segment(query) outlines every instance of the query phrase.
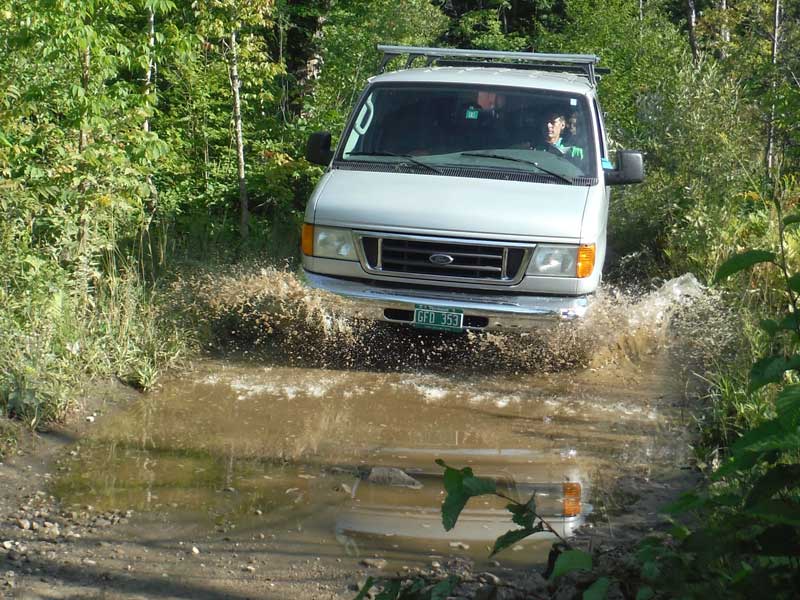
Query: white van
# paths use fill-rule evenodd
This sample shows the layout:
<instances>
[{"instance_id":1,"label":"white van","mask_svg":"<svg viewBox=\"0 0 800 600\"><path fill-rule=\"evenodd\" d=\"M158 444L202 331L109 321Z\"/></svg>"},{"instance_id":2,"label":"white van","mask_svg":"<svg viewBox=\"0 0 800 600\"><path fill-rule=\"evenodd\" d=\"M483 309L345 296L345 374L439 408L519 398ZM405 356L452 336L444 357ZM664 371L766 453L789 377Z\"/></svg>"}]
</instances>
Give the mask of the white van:
<instances>
[{"instance_id":1,"label":"white van","mask_svg":"<svg viewBox=\"0 0 800 600\"><path fill-rule=\"evenodd\" d=\"M328 166L307 205L303 235L303 266L308 285L348 299L347 308L354 316L451 331L535 329L584 316L600 281L605 252L610 185L642 182L644 174L641 153L619 150L616 170L609 159L601 109L597 97L597 56L565 55L386 46L377 47L384 55L381 70L395 57L407 57L404 68L372 77L360 98L334 152L330 132L313 133L306 148L308 161ZM426 65L413 68L421 58Z\"/></svg>"}]
</instances>

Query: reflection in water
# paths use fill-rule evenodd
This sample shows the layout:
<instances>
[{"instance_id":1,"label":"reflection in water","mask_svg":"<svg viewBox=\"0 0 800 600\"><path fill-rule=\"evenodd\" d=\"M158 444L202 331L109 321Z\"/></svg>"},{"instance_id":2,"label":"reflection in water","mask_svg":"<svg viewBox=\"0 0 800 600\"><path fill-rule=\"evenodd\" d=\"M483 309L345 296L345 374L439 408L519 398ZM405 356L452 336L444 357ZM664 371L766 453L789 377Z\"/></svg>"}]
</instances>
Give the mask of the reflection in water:
<instances>
[{"instance_id":1,"label":"reflection in water","mask_svg":"<svg viewBox=\"0 0 800 600\"><path fill-rule=\"evenodd\" d=\"M472 499L454 532L444 533L438 509L444 497L438 457L455 467L471 466L477 475L495 478L508 495L524 500L535 492L540 513L564 536L583 522L606 483L622 472L650 473L684 464L686 425L679 416L684 394L662 347L665 321L684 297L696 297L703 292L691 279L674 280L636 305L624 299L601 300L593 318L580 329L543 338L490 336L454 337L395 331L389 340L368 335L347 346L347 364L358 363L358 371L315 367L317 352L356 334L340 322L321 319L317 299L303 296L290 278L283 277L282 318L266 319L272 331L289 327L280 349L294 358L265 362L202 361L190 375L168 382L157 392L99 423L91 439L83 441L66 474L56 484L56 492L69 503L92 504L98 508L163 512L214 531L286 532L293 529L296 543L329 543L333 552L374 552L402 559L414 554L457 551L483 559L497 536L514 527L502 503L492 498ZM553 372L553 356L561 356L561 364L587 364L587 368ZM257 276L246 281L253 298L264 298ZM546 555L548 542L527 542L540 559ZM540 366L541 350L564 343ZM386 363L402 355L405 359L389 369ZM312 324L325 323L325 336Z\"/></svg>"},{"instance_id":2,"label":"reflection in water","mask_svg":"<svg viewBox=\"0 0 800 600\"><path fill-rule=\"evenodd\" d=\"M514 527L501 501L473 498L454 532L444 534L438 508L443 499L441 470L434 462L438 457L457 467L470 465L479 476L494 477L508 494L525 500L535 491L539 510L561 534L569 535L591 509L592 479L597 472L617 472L622 464L673 464L678 441L673 433L677 426L671 407L662 405L666 382L643 374L639 367L582 371L558 377L508 374L451 377L428 374L349 372L209 362L201 364L191 378L167 382L160 391L99 424L92 439L84 442L67 475L58 482L56 492L70 502L92 504L103 510L171 511L181 518L227 531L236 526L268 531L301 521L307 536L336 538L354 553L395 547L394 552L448 551L450 542L482 559L495 537Z\"/></svg>"}]
</instances>

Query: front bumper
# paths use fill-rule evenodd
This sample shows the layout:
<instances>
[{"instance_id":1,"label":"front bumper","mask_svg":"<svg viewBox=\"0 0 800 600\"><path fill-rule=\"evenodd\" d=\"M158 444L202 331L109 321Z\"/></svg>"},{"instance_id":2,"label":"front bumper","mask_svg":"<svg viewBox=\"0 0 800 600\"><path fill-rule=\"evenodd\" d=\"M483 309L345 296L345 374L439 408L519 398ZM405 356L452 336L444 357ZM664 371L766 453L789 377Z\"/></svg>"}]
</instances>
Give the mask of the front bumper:
<instances>
[{"instance_id":1,"label":"front bumper","mask_svg":"<svg viewBox=\"0 0 800 600\"><path fill-rule=\"evenodd\" d=\"M305 271L306 281L310 287L326 291L345 299L346 313L351 316L366 319L412 324L415 305L424 305L443 308L460 308L464 314L464 330L534 330L547 328L583 317L589 308L589 296L557 296L503 295L482 295L478 292L468 292L415 289L399 289L373 284L327 276Z\"/></svg>"}]
</instances>

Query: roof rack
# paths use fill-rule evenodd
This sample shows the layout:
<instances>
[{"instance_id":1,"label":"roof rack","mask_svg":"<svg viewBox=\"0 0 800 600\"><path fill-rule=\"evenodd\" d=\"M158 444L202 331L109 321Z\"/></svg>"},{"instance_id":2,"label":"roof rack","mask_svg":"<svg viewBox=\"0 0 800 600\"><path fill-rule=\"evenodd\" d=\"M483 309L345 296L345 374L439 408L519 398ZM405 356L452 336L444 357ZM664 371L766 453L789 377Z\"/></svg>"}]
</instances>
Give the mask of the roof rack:
<instances>
[{"instance_id":1,"label":"roof rack","mask_svg":"<svg viewBox=\"0 0 800 600\"><path fill-rule=\"evenodd\" d=\"M587 54L559 54L524 52L513 52L480 50L378 45L377 49L384 54L377 72L382 73L393 58L407 55L404 69L411 68L418 58L424 57L426 66L430 66L435 63L440 65L515 68L538 69L552 71L556 70L570 72L576 72L586 76L592 86L596 86L598 73L611 72L607 69L600 69L596 67L600 60L598 56ZM483 59L482 63L471 59ZM457 62L451 59L462 59Z\"/></svg>"}]
</instances>

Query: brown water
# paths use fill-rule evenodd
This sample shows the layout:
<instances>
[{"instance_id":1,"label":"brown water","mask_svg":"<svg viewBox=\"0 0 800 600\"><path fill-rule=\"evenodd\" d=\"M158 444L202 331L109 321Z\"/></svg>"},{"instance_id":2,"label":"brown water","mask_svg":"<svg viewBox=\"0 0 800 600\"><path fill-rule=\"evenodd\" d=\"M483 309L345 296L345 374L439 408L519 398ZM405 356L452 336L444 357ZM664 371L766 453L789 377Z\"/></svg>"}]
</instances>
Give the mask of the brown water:
<instances>
[{"instance_id":1,"label":"brown water","mask_svg":"<svg viewBox=\"0 0 800 600\"><path fill-rule=\"evenodd\" d=\"M505 493L526 499L535 491L540 512L565 537L588 519L603 518L614 494L614 480L621 475L668 476L686 464L690 431L685 406L684 384L669 345L663 343L671 307L686 293L676 293L673 286L634 305L613 300L619 310L603 312L582 329L558 332L552 338L429 335L384 328L353 329L327 320L271 318L271 324L294 324L288 335L272 334L258 358L206 359L149 395L97 421L91 437L82 441L54 489L68 504L90 504L101 510L133 510L145 520L191 531L194 539L229 539L269 546L269 552L300 557L382 556L397 564L429 563L432 558L461 555L485 562L495 537L514 527L500 503L482 498L472 499L454 532L443 531L438 508L444 497L438 457L455 467L471 466L477 475L495 477ZM501 554L505 563L543 561L553 539L539 536Z\"/></svg>"}]
</instances>

